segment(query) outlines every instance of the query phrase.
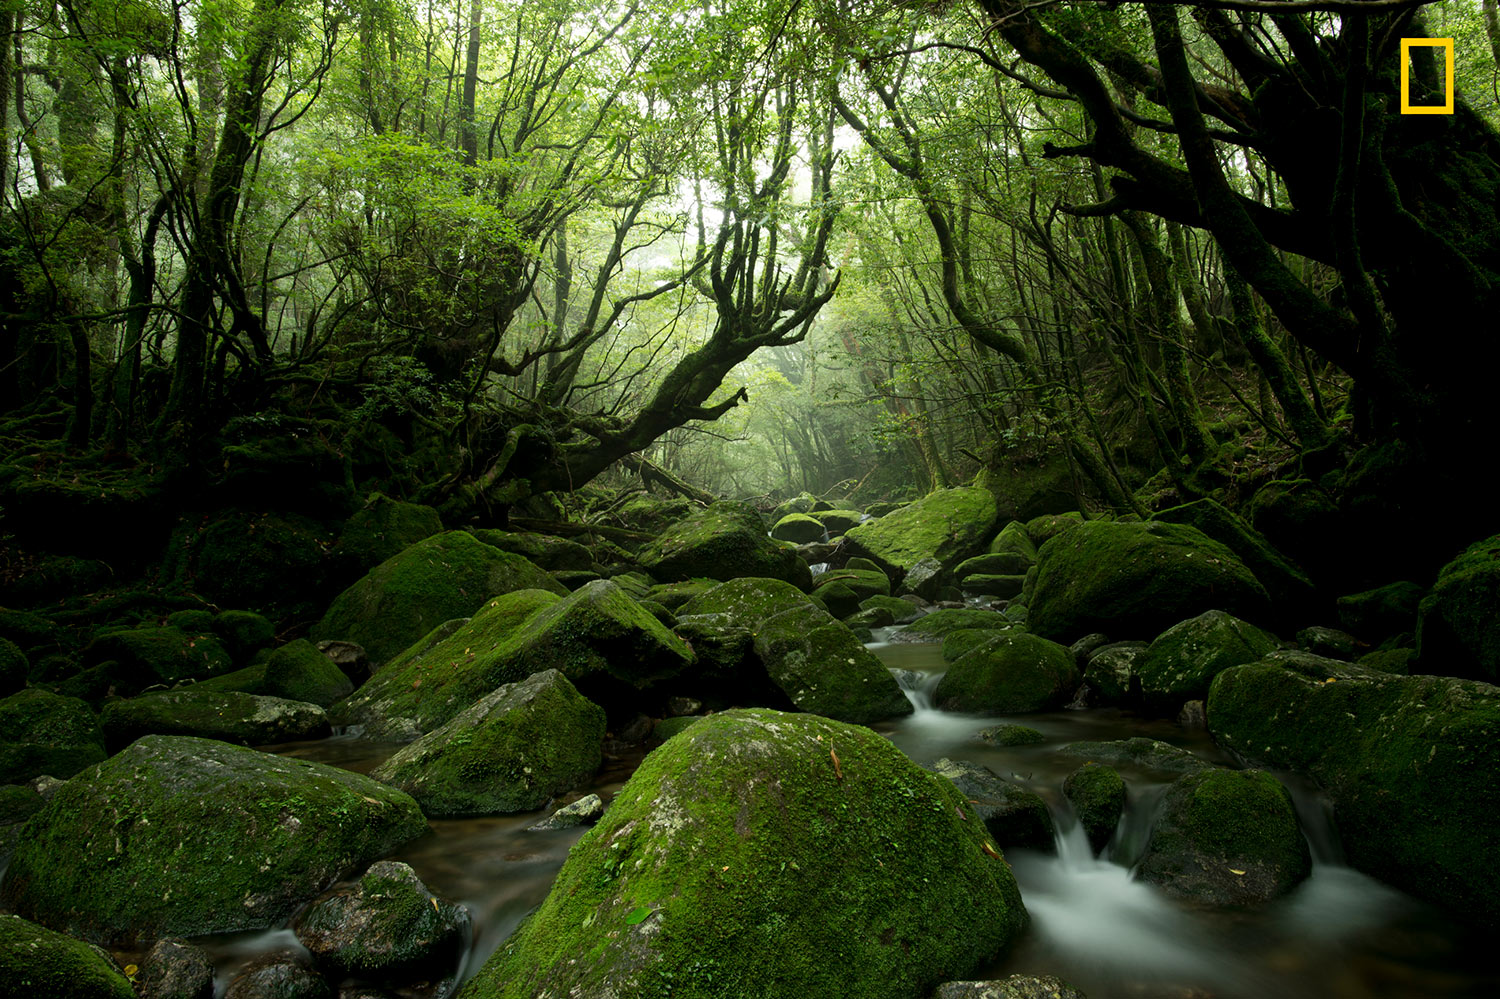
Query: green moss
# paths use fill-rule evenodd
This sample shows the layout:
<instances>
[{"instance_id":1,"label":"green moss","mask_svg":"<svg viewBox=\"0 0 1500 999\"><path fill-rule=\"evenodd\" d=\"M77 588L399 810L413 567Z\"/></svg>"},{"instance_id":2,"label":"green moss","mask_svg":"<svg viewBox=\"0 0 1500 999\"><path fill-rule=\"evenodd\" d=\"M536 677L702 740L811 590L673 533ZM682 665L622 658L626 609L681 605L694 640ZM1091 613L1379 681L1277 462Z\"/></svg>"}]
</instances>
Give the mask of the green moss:
<instances>
[{"instance_id":1,"label":"green moss","mask_svg":"<svg viewBox=\"0 0 1500 999\"><path fill-rule=\"evenodd\" d=\"M985 489L962 487L934 492L920 500L878 519L866 522L845 532L845 544L853 554L871 559L894 576L903 575L923 559L932 558L947 566L952 566L973 555L978 554L994 529L997 508L993 495Z\"/></svg>"},{"instance_id":2,"label":"green moss","mask_svg":"<svg viewBox=\"0 0 1500 999\"><path fill-rule=\"evenodd\" d=\"M429 817L445 817L504 814L538 809L553 797L585 783L600 767L606 720L604 710L582 696L560 672L548 670L490 692L448 722L395 754L371 773L374 778L410 793Z\"/></svg>"},{"instance_id":3,"label":"green moss","mask_svg":"<svg viewBox=\"0 0 1500 999\"><path fill-rule=\"evenodd\" d=\"M147 626L109 632L99 636L84 651L85 665L111 661L120 664L115 673L126 690L137 690L159 683L171 684L189 680L203 679L229 672L234 668L233 659L217 638L210 634L190 634L173 627Z\"/></svg>"},{"instance_id":4,"label":"green moss","mask_svg":"<svg viewBox=\"0 0 1500 999\"><path fill-rule=\"evenodd\" d=\"M1026 522L1025 529L1028 536L1038 548L1053 538L1081 525L1084 521L1083 515L1077 511L1069 511L1064 513L1039 515Z\"/></svg>"},{"instance_id":5,"label":"green moss","mask_svg":"<svg viewBox=\"0 0 1500 999\"><path fill-rule=\"evenodd\" d=\"M945 662L951 662L997 637L1005 632L1007 628L959 628L944 634L942 642L942 656Z\"/></svg>"},{"instance_id":6,"label":"green moss","mask_svg":"<svg viewBox=\"0 0 1500 999\"><path fill-rule=\"evenodd\" d=\"M331 554L345 571L362 574L411 546L443 531L443 526L438 511L429 506L395 501L377 493L372 495L363 508L352 515L343 525Z\"/></svg>"},{"instance_id":7,"label":"green moss","mask_svg":"<svg viewBox=\"0 0 1500 999\"><path fill-rule=\"evenodd\" d=\"M790 514L807 514L811 512L819 500L810 493L805 491L777 506L771 516L772 523L777 522Z\"/></svg>"},{"instance_id":8,"label":"green moss","mask_svg":"<svg viewBox=\"0 0 1500 999\"><path fill-rule=\"evenodd\" d=\"M1009 623L997 612L973 609L944 608L929 613L906 627L904 634L936 640L961 629L1005 629Z\"/></svg>"},{"instance_id":9,"label":"green moss","mask_svg":"<svg viewBox=\"0 0 1500 999\"><path fill-rule=\"evenodd\" d=\"M869 597L861 601L860 606L861 610L881 609L890 613L892 617L892 623L900 623L912 619L918 612L917 606L909 600L899 597L877 596Z\"/></svg>"},{"instance_id":10,"label":"green moss","mask_svg":"<svg viewBox=\"0 0 1500 999\"><path fill-rule=\"evenodd\" d=\"M751 626L773 615L808 602L808 596L792 584L778 579L747 577L725 582L691 599L678 610L679 617L723 614L742 624Z\"/></svg>"},{"instance_id":11,"label":"green moss","mask_svg":"<svg viewBox=\"0 0 1500 999\"><path fill-rule=\"evenodd\" d=\"M30 821L0 890L0 901L17 912L95 942L118 947L167 935L190 936L275 926L320 890L424 832L426 823L412 798L360 775L332 767L196 738L149 736L63 785Z\"/></svg>"},{"instance_id":12,"label":"green moss","mask_svg":"<svg viewBox=\"0 0 1500 999\"><path fill-rule=\"evenodd\" d=\"M266 664L263 662L229 673L191 684L187 689L198 691L238 692L258 695L267 693L265 682Z\"/></svg>"},{"instance_id":13,"label":"green moss","mask_svg":"<svg viewBox=\"0 0 1500 999\"><path fill-rule=\"evenodd\" d=\"M865 518L861 511L849 509L832 509L817 512L814 516L825 528L829 537L834 538L844 534L850 529L859 525Z\"/></svg>"},{"instance_id":14,"label":"green moss","mask_svg":"<svg viewBox=\"0 0 1500 999\"><path fill-rule=\"evenodd\" d=\"M261 614L244 610L225 610L215 616L211 626L236 663L245 663L258 651L271 645L275 638L274 628L270 621Z\"/></svg>"},{"instance_id":15,"label":"green moss","mask_svg":"<svg viewBox=\"0 0 1500 999\"><path fill-rule=\"evenodd\" d=\"M1413 582L1398 581L1373 589L1339 597L1335 603L1341 627L1370 642L1379 642L1402 633L1415 631L1420 604L1427 591Z\"/></svg>"},{"instance_id":16,"label":"green moss","mask_svg":"<svg viewBox=\"0 0 1500 999\"><path fill-rule=\"evenodd\" d=\"M1112 836L1123 813L1126 797L1126 786L1119 773L1109 766L1097 763L1088 763L1068 775L1063 784L1063 793L1073 807L1094 851L1099 851Z\"/></svg>"},{"instance_id":17,"label":"green moss","mask_svg":"<svg viewBox=\"0 0 1500 999\"><path fill-rule=\"evenodd\" d=\"M0 697L10 694L25 686L30 669L30 664L24 652L16 645L7 639L0 638Z\"/></svg>"},{"instance_id":18,"label":"green moss","mask_svg":"<svg viewBox=\"0 0 1500 999\"><path fill-rule=\"evenodd\" d=\"M1047 739L1041 732L1026 726L1010 723L1006 723L982 730L976 734L976 738L991 745L1002 747L1014 747L1046 743Z\"/></svg>"},{"instance_id":19,"label":"green moss","mask_svg":"<svg viewBox=\"0 0 1500 999\"><path fill-rule=\"evenodd\" d=\"M1189 751L1164 742L1143 737L1135 737L1124 740L1100 741L1080 741L1063 746L1056 751L1058 755L1119 766L1129 766L1151 772L1181 774L1198 772L1211 765Z\"/></svg>"},{"instance_id":20,"label":"green moss","mask_svg":"<svg viewBox=\"0 0 1500 999\"><path fill-rule=\"evenodd\" d=\"M663 584L653 587L646 593L646 599L652 600L676 613L686 604L697 597L720 585L720 581L707 579L694 579L679 582Z\"/></svg>"},{"instance_id":21,"label":"green moss","mask_svg":"<svg viewBox=\"0 0 1500 999\"><path fill-rule=\"evenodd\" d=\"M872 596L890 596L890 581L887 575L879 570L847 567L839 570L832 570L819 575L815 581L818 587L838 583L849 589L860 602Z\"/></svg>"},{"instance_id":22,"label":"green moss","mask_svg":"<svg viewBox=\"0 0 1500 999\"><path fill-rule=\"evenodd\" d=\"M16 784L0 784L0 826L23 821L42 807L44 800L40 794L28 786Z\"/></svg>"},{"instance_id":23,"label":"green moss","mask_svg":"<svg viewBox=\"0 0 1500 999\"><path fill-rule=\"evenodd\" d=\"M599 823L574 847L542 907L498 950L463 993L465 999L611 991L644 999L735 996L750 999L815 996L910 997L972 970L1006 946L1025 922L1024 910L1007 865L986 853L990 838L951 786L920 770L880 735L815 716L754 710L729 712L699 721L647 757Z\"/></svg>"},{"instance_id":24,"label":"green moss","mask_svg":"<svg viewBox=\"0 0 1500 999\"><path fill-rule=\"evenodd\" d=\"M684 731L693 724L702 720L702 716L680 716L660 720L653 729L650 739L651 743L658 745Z\"/></svg>"},{"instance_id":25,"label":"green moss","mask_svg":"<svg viewBox=\"0 0 1500 999\"><path fill-rule=\"evenodd\" d=\"M772 682L801 710L844 721L867 723L911 714L912 706L886 667L879 661L848 628L811 604L803 604L760 621L754 628L754 649Z\"/></svg>"},{"instance_id":26,"label":"green moss","mask_svg":"<svg viewBox=\"0 0 1500 999\"><path fill-rule=\"evenodd\" d=\"M831 615L840 619L846 618L859 611L861 596L839 579L816 585L810 596Z\"/></svg>"},{"instance_id":27,"label":"green moss","mask_svg":"<svg viewBox=\"0 0 1500 999\"><path fill-rule=\"evenodd\" d=\"M523 558L484 544L466 532L452 531L421 541L376 567L337 597L309 636L315 640L342 639L362 645L373 663L385 663L440 623L454 618L470 616L491 597L521 589L541 589L562 595L567 591L545 572Z\"/></svg>"},{"instance_id":28,"label":"green moss","mask_svg":"<svg viewBox=\"0 0 1500 999\"><path fill-rule=\"evenodd\" d=\"M962 584L968 577L976 575L1024 575L1035 560L1018 553L1008 552L982 554L966 560L955 569L954 576Z\"/></svg>"},{"instance_id":29,"label":"green moss","mask_svg":"<svg viewBox=\"0 0 1500 999\"><path fill-rule=\"evenodd\" d=\"M1278 652L1257 663L1226 670L1215 680L1207 703L1209 726L1217 742L1249 761L1310 775L1326 789L1336 808L1345 849L1352 865L1415 894L1493 921L1500 919L1500 877L1493 863L1500 841L1494 817L1500 810L1500 788L1493 776L1500 771L1500 689L1485 683L1436 676L1398 676L1304 653Z\"/></svg>"},{"instance_id":30,"label":"green moss","mask_svg":"<svg viewBox=\"0 0 1500 999\"><path fill-rule=\"evenodd\" d=\"M721 501L694 513L670 526L640 552L640 565L654 576L664 580L680 580L697 577L725 580L740 577L764 577L785 580L803 589L810 588L810 572L794 548L784 547L767 536L765 526L758 513L749 504Z\"/></svg>"},{"instance_id":31,"label":"green moss","mask_svg":"<svg viewBox=\"0 0 1500 999\"><path fill-rule=\"evenodd\" d=\"M1288 791L1273 777L1265 772L1212 769L1179 777L1169 789L1140 866L1140 877L1176 896L1216 904L1243 904L1267 901L1288 891L1308 875L1312 862Z\"/></svg>"},{"instance_id":32,"label":"green moss","mask_svg":"<svg viewBox=\"0 0 1500 999\"><path fill-rule=\"evenodd\" d=\"M588 548L576 542L553 536L534 533L520 533L489 529L476 529L471 532L480 540L499 549L520 555L547 571L575 571L592 570L595 560Z\"/></svg>"},{"instance_id":33,"label":"green moss","mask_svg":"<svg viewBox=\"0 0 1500 999\"><path fill-rule=\"evenodd\" d=\"M1037 547L1027 532L1025 524L1012 520L1003 527L989 545L987 551L991 554L1010 554L1025 560L1028 565L1035 562L1037 555Z\"/></svg>"},{"instance_id":34,"label":"green moss","mask_svg":"<svg viewBox=\"0 0 1500 999\"><path fill-rule=\"evenodd\" d=\"M63 779L69 778L86 767L104 759L104 739L94 712L80 699L59 696L46 690L30 688L0 700L0 784L19 783L44 774Z\"/></svg>"},{"instance_id":35,"label":"green moss","mask_svg":"<svg viewBox=\"0 0 1500 999\"><path fill-rule=\"evenodd\" d=\"M1155 522L1132 524L1091 521L1048 541L1039 554L1038 575L1029 601L1029 627L1039 635L1065 642L1096 631L1118 638L1154 636L1172 624L1214 608L1251 619L1264 618L1269 602L1264 588L1232 552L1191 526Z\"/></svg>"},{"instance_id":36,"label":"green moss","mask_svg":"<svg viewBox=\"0 0 1500 999\"><path fill-rule=\"evenodd\" d=\"M197 685L183 689L148 693L131 699L110 701L102 709L100 722L108 749L117 750L147 734L199 736L242 745L261 745L327 736L331 732L326 713L314 704L230 691L204 690Z\"/></svg>"},{"instance_id":37,"label":"green moss","mask_svg":"<svg viewBox=\"0 0 1500 999\"><path fill-rule=\"evenodd\" d=\"M103 953L81 942L13 915L0 915L0 995L8 999L24 997L55 999L133 999L135 993L130 983L118 967Z\"/></svg>"},{"instance_id":38,"label":"green moss","mask_svg":"<svg viewBox=\"0 0 1500 999\"><path fill-rule=\"evenodd\" d=\"M184 610L171 613L166 619L167 625L178 629L186 634L198 635L210 633L214 631L215 616L212 612L204 610Z\"/></svg>"},{"instance_id":39,"label":"green moss","mask_svg":"<svg viewBox=\"0 0 1500 999\"><path fill-rule=\"evenodd\" d=\"M353 692L354 685L340 669L312 643L304 639L299 639L273 650L265 664L264 681L266 693L275 697L311 703L326 708Z\"/></svg>"},{"instance_id":40,"label":"green moss","mask_svg":"<svg viewBox=\"0 0 1500 999\"><path fill-rule=\"evenodd\" d=\"M999 635L954 661L933 693L933 702L943 710L999 714L1047 710L1067 703L1080 683L1080 676L1073 656L1067 648L1033 635L1018 632Z\"/></svg>"},{"instance_id":41,"label":"green moss","mask_svg":"<svg viewBox=\"0 0 1500 999\"><path fill-rule=\"evenodd\" d=\"M1133 663L1133 672L1139 683L1139 693L1147 709L1174 714L1184 701L1206 698L1213 677L1227 668L1255 661L1278 647L1276 637L1222 611L1213 610L1177 624L1160 634Z\"/></svg>"},{"instance_id":42,"label":"green moss","mask_svg":"<svg viewBox=\"0 0 1500 999\"><path fill-rule=\"evenodd\" d=\"M1263 535L1238 516L1214 500L1205 498L1154 513L1151 520L1192 526L1226 547L1239 558L1265 588L1271 600L1287 615L1302 614L1315 598L1314 587L1304 571L1276 550Z\"/></svg>"},{"instance_id":43,"label":"green moss","mask_svg":"<svg viewBox=\"0 0 1500 999\"><path fill-rule=\"evenodd\" d=\"M1441 569L1431 592L1420 604L1416 635L1417 659L1423 672L1480 679L1493 682L1500 678L1500 554L1500 534L1472 545Z\"/></svg>"},{"instance_id":44,"label":"green moss","mask_svg":"<svg viewBox=\"0 0 1500 999\"><path fill-rule=\"evenodd\" d=\"M325 597L326 555L333 539L329 531L316 521L292 514L227 511L207 520L181 524L170 542L165 575L220 606L256 608L278 618L308 619Z\"/></svg>"},{"instance_id":45,"label":"green moss","mask_svg":"<svg viewBox=\"0 0 1500 999\"><path fill-rule=\"evenodd\" d=\"M1411 673L1411 665L1416 650L1409 648L1396 648L1370 652L1359 658L1358 665L1382 672L1404 675Z\"/></svg>"},{"instance_id":46,"label":"green moss","mask_svg":"<svg viewBox=\"0 0 1500 999\"><path fill-rule=\"evenodd\" d=\"M826 528L821 521L807 514L801 513L790 513L777 520L771 532L772 538L799 543L816 542L825 539Z\"/></svg>"}]
</instances>

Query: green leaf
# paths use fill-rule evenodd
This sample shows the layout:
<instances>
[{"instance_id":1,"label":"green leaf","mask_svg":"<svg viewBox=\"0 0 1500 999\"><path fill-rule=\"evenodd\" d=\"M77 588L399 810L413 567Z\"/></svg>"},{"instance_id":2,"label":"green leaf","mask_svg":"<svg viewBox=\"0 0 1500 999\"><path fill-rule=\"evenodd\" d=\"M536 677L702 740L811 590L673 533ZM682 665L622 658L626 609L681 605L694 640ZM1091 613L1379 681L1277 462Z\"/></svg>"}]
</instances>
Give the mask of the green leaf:
<instances>
[{"instance_id":1,"label":"green leaf","mask_svg":"<svg viewBox=\"0 0 1500 999\"><path fill-rule=\"evenodd\" d=\"M640 906L633 910L626 916L625 921L628 925L635 925L640 923L646 919L653 911L649 906Z\"/></svg>"}]
</instances>

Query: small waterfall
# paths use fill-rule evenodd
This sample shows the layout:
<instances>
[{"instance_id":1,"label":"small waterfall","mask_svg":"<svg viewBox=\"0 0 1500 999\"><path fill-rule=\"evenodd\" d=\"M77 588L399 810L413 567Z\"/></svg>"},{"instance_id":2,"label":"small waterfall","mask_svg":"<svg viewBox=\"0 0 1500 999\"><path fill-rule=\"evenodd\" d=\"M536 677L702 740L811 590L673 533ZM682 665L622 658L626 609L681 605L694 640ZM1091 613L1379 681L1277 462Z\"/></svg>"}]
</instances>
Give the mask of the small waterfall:
<instances>
[{"instance_id":1,"label":"small waterfall","mask_svg":"<svg viewBox=\"0 0 1500 999\"><path fill-rule=\"evenodd\" d=\"M829 562L811 563L809 567L811 575L815 577L829 570Z\"/></svg>"},{"instance_id":2,"label":"small waterfall","mask_svg":"<svg viewBox=\"0 0 1500 999\"><path fill-rule=\"evenodd\" d=\"M943 676L941 672L896 668L891 668L890 672L917 711L934 711L932 696Z\"/></svg>"}]
</instances>

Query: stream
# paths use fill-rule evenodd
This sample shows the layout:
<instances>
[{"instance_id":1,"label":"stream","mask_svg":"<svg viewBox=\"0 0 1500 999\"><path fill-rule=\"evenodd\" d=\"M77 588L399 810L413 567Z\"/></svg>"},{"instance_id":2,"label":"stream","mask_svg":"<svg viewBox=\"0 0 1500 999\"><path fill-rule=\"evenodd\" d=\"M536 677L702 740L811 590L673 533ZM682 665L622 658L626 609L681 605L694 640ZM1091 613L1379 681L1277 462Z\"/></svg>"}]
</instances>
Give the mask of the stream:
<instances>
[{"instance_id":1,"label":"stream","mask_svg":"<svg viewBox=\"0 0 1500 999\"><path fill-rule=\"evenodd\" d=\"M1114 837L1096 859L1060 788L1064 778L1083 761L1053 754L1064 743L1145 736L1176 744L1216 763L1233 765L1205 733L1111 709L1044 713L1004 718L961 715L932 709L930 695L945 666L937 643L875 643L868 647L894 671L916 710L909 718L875 727L921 765L946 756L971 760L1043 796L1058 828L1057 855L1007 849L1033 925L1005 957L973 977L999 978L1018 973L1057 975L1095 999L1450 999L1500 995L1500 979L1487 955L1488 936L1453 917L1346 866L1327 807L1315 790L1290 775L1278 774L1292 793L1313 858L1312 876L1286 897L1256 911L1209 910L1179 902L1132 878L1131 867L1145 847L1156 805L1168 784L1162 775L1118 764L1128 788L1127 808ZM528 833L541 812L490 818L431 821L434 833L404 847L393 858L409 863L433 892L469 906L477 934L458 978L466 981L546 894L569 849L586 829ZM289 929L200 939L216 962L218 995L244 963L269 950L301 950ZM273 751L366 773L399 747L339 735L331 739L269 747ZM974 738L978 731L1004 720L1042 731L1044 744L1000 749ZM640 761L640 755L610 759L591 785L568 798L598 792L608 803Z\"/></svg>"}]
</instances>

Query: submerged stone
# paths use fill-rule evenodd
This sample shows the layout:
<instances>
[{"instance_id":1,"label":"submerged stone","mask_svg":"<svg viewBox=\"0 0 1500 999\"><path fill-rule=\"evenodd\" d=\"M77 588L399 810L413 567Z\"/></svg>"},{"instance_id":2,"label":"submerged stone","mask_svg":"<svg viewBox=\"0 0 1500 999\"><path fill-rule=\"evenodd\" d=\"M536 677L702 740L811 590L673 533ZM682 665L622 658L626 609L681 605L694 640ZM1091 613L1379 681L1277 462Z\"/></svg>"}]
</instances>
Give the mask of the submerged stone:
<instances>
[{"instance_id":1,"label":"submerged stone","mask_svg":"<svg viewBox=\"0 0 1500 999\"><path fill-rule=\"evenodd\" d=\"M1055 830L1049 809L1041 797L1034 792L1001 778L988 768L975 763L944 758L933 764L931 771L953 783L964 799L964 810L972 810L985 825L998 845L1004 848L1025 848L1047 853L1055 852Z\"/></svg>"}]
</instances>

